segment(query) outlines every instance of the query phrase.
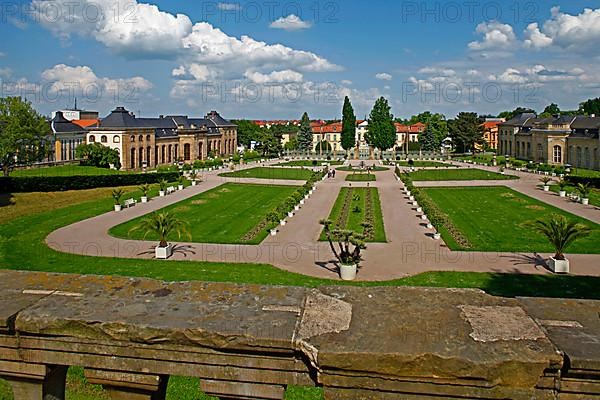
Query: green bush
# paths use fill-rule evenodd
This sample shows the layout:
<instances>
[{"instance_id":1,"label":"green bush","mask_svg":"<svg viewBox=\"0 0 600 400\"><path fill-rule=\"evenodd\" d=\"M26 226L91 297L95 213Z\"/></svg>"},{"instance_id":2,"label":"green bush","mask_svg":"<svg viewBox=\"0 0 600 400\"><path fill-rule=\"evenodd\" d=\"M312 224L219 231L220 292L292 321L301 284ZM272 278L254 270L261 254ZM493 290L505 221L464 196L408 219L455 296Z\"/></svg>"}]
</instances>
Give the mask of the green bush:
<instances>
[{"instance_id":1,"label":"green bush","mask_svg":"<svg viewBox=\"0 0 600 400\"><path fill-rule=\"evenodd\" d=\"M132 174L101 175L93 176L59 176L41 177L37 176L27 177L0 177L0 193L33 192L51 192L73 190L80 190L104 187L135 186L157 183L162 180L173 181L177 181L180 175L178 172L168 172L164 173Z\"/></svg>"},{"instance_id":2,"label":"green bush","mask_svg":"<svg viewBox=\"0 0 600 400\"><path fill-rule=\"evenodd\" d=\"M565 177L565 180L574 186L576 186L579 184L587 184L592 187L595 188L600 188L600 177L590 177L572 176L570 175Z\"/></svg>"}]
</instances>

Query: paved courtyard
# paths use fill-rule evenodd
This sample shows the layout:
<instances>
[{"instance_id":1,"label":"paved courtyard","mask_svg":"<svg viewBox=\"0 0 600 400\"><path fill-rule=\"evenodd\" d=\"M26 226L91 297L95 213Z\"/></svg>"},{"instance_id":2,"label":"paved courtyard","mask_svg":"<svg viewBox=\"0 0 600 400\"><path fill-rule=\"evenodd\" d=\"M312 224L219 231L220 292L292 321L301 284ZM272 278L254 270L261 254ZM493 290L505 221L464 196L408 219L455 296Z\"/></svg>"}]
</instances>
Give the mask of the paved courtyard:
<instances>
[{"instance_id":1,"label":"paved courtyard","mask_svg":"<svg viewBox=\"0 0 600 400\"><path fill-rule=\"evenodd\" d=\"M358 279L372 281L389 280L431 271L491 272L539 274L549 274L542 261L550 254L462 252L452 251L441 241L436 241L402 191L402 183L395 180L394 169L384 172L377 172L377 181L369 184L378 187L388 243L373 243L368 245ZM328 244L317 241L322 229L318 221L327 218L341 188L350 185L345 180L348 172L338 172L336 178L317 183L317 189L306 203L284 227L280 227L276 237L270 236L259 245L225 245L190 243L178 243L172 260L187 260L221 262L266 263L291 272L317 277L334 279L338 276ZM118 239L110 236L107 232L112 227L207 191L227 182L287 185L300 185L300 181L269 180L219 177L216 171L205 175L201 184L162 198L155 198L147 204L141 204L118 213L110 212L60 229L50 234L47 239L48 246L63 252L95 256L152 259L155 242ZM597 208L573 203L537 188L539 176L527 173L516 173L522 179L505 181L415 182L415 186L465 186L504 185L529 196L600 224L600 214ZM585 255L569 254L572 274L600 276L600 255ZM368 184L352 182L352 187L364 187ZM476 167L494 171L494 168Z\"/></svg>"}]
</instances>

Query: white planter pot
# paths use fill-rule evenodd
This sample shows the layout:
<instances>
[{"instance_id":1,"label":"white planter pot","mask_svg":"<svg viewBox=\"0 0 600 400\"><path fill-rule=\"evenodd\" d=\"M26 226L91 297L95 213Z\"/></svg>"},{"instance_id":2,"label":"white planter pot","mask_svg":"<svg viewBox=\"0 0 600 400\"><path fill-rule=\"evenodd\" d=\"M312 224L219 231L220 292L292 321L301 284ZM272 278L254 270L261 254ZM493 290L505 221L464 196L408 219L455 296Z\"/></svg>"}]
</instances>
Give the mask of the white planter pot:
<instances>
[{"instance_id":1,"label":"white planter pot","mask_svg":"<svg viewBox=\"0 0 600 400\"><path fill-rule=\"evenodd\" d=\"M310 190L309 193L309 195L312 195L313 194L313 190Z\"/></svg>"},{"instance_id":2,"label":"white planter pot","mask_svg":"<svg viewBox=\"0 0 600 400\"><path fill-rule=\"evenodd\" d=\"M309 195L307 195L309 194L305 195L305 200L308 200L309 199Z\"/></svg>"},{"instance_id":3,"label":"white planter pot","mask_svg":"<svg viewBox=\"0 0 600 400\"><path fill-rule=\"evenodd\" d=\"M159 195L160 197L164 197L165 195L165 191L159 191Z\"/></svg>"},{"instance_id":4,"label":"white planter pot","mask_svg":"<svg viewBox=\"0 0 600 400\"><path fill-rule=\"evenodd\" d=\"M559 191L559 197L564 197L562 198L566 197L566 191Z\"/></svg>"},{"instance_id":5,"label":"white planter pot","mask_svg":"<svg viewBox=\"0 0 600 400\"><path fill-rule=\"evenodd\" d=\"M184 189L184 185L178 185L178 190L180 190L180 191Z\"/></svg>"},{"instance_id":6,"label":"white planter pot","mask_svg":"<svg viewBox=\"0 0 600 400\"><path fill-rule=\"evenodd\" d=\"M582 205L589 205L589 199L587 198L582 198L581 201Z\"/></svg>"},{"instance_id":7,"label":"white planter pot","mask_svg":"<svg viewBox=\"0 0 600 400\"><path fill-rule=\"evenodd\" d=\"M316 186L313 186L312 189L313 192L316 191Z\"/></svg>"},{"instance_id":8,"label":"white planter pot","mask_svg":"<svg viewBox=\"0 0 600 400\"><path fill-rule=\"evenodd\" d=\"M291 218L295 215L294 214L293 212L288 212L288 217Z\"/></svg>"},{"instance_id":9,"label":"white planter pot","mask_svg":"<svg viewBox=\"0 0 600 400\"><path fill-rule=\"evenodd\" d=\"M357 265L340 265L339 270L340 268L340 278L345 281L351 281L356 279L357 271Z\"/></svg>"},{"instance_id":10,"label":"white planter pot","mask_svg":"<svg viewBox=\"0 0 600 400\"><path fill-rule=\"evenodd\" d=\"M158 259L167 259L172 256L173 252L173 245L170 244L166 247L162 247L156 246L155 249L155 258Z\"/></svg>"},{"instance_id":11,"label":"white planter pot","mask_svg":"<svg viewBox=\"0 0 600 400\"><path fill-rule=\"evenodd\" d=\"M141 199L141 203L147 203L148 201L148 197L146 196L142 196Z\"/></svg>"},{"instance_id":12,"label":"white planter pot","mask_svg":"<svg viewBox=\"0 0 600 400\"><path fill-rule=\"evenodd\" d=\"M414 199L414 196L410 196L409 199L410 201L414 201L415 197Z\"/></svg>"},{"instance_id":13,"label":"white planter pot","mask_svg":"<svg viewBox=\"0 0 600 400\"><path fill-rule=\"evenodd\" d=\"M411 196L411 192L410 191L406 191L406 195L410 197Z\"/></svg>"},{"instance_id":14,"label":"white planter pot","mask_svg":"<svg viewBox=\"0 0 600 400\"><path fill-rule=\"evenodd\" d=\"M197 186L197 181L192 181L191 185L192 183L192 186Z\"/></svg>"},{"instance_id":15,"label":"white planter pot","mask_svg":"<svg viewBox=\"0 0 600 400\"><path fill-rule=\"evenodd\" d=\"M566 274L570 272L570 265L568 260L557 260L553 257L551 257L548 261L548 265L551 271L555 273L564 274Z\"/></svg>"},{"instance_id":16,"label":"white planter pot","mask_svg":"<svg viewBox=\"0 0 600 400\"><path fill-rule=\"evenodd\" d=\"M423 214L421 217L422 220L424 221L428 220L427 215Z\"/></svg>"},{"instance_id":17,"label":"white planter pot","mask_svg":"<svg viewBox=\"0 0 600 400\"><path fill-rule=\"evenodd\" d=\"M544 186L543 189L544 192L549 192L550 188L549 186Z\"/></svg>"},{"instance_id":18,"label":"white planter pot","mask_svg":"<svg viewBox=\"0 0 600 400\"><path fill-rule=\"evenodd\" d=\"M297 204L294 208L295 211L299 211L300 209L300 208Z\"/></svg>"},{"instance_id":19,"label":"white planter pot","mask_svg":"<svg viewBox=\"0 0 600 400\"><path fill-rule=\"evenodd\" d=\"M441 238L441 234L436 232L436 233L433 234L433 238L436 240L440 240Z\"/></svg>"},{"instance_id":20,"label":"white planter pot","mask_svg":"<svg viewBox=\"0 0 600 400\"><path fill-rule=\"evenodd\" d=\"M301 201L300 199L300 204L303 205L305 204L305 200L303 198Z\"/></svg>"},{"instance_id":21,"label":"white planter pot","mask_svg":"<svg viewBox=\"0 0 600 400\"><path fill-rule=\"evenodd\" d=\"M281 226L285 226L286 225L286 221L285 220L281 220L280 223Z\"/></svg>"},{"instance_id":22,"label":"white planter pot","mask_svg":"<svg viewBox=\"0 0 600 400\"><path fill-rule=\"evenodd\" d=\"M430 223L427 224L427 229L432 229L433 227L434 226Z\"/></svg>"},{"instance_id":23,"label":"white planter pot","mask_svg":"<svg viewBox=\"0 0 600 400\"><path fill-rule=\"evenodd\" d=\"M120 204L115 204L114 207L114 211L117 212L121 211L122 207Z\"/></svg>"},{"instance_id":24,"label":"white planter pot","mask_svg":"<svg viewBox=\"0 0 600 400\"><path fill-rule=\"evenodd\" d=\"M418 202L417 201L413 201L412 204L414 206L418 206Z\"/></svg>"},{"instance_id":25,"label":"white planter pot","mask_svg":"<svg viewBox=\"0 0 600 400\"><path fill-rule=\"evenodd\" d=\"M270 233L272 237L273 236L276 236L277 232L277 230L275 229L271 229Z\"/></svg>"},{"instance_id":26,"label":"white planter pot","mask_svg":"<svg viewBox=\"0 0 600 400\"><path fill-rule=\"evenodd\" d=\"M422 208L421 207L417 207L416 211L417 213L421 213L422 212Z\"/></svg>"}]
</instances>

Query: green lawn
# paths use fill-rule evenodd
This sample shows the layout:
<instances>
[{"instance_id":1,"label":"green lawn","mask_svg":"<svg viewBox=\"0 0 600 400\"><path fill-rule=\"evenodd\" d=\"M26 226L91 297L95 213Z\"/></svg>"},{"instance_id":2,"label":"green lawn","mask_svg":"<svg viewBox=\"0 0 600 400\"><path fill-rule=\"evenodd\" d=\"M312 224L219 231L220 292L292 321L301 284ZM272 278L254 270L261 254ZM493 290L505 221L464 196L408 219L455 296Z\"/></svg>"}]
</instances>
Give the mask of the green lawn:
<instances>
[{"instance_id":1,"label":"green lawn","mask_svg":"<svg viewBox=\"0 0 600 400\"><path fill-rule=\"evenodd\" d=\"M278 166L307 167L320 166L325 163L326 163L332 166L343 165L343 161L321 160L314 160L317 162L313 164L313 160L294 160L292 161L276 164Z\"/></svg>"},{"instance_id":2,"label":"green lawn","mask_svg":"<svg viewBox=\"0 0 600 400\"><path fill-rule=\"evenodd\" d=\"M600 207L600 189L591 189L591 191L589 197L589 204L595 206ZM565 190L569 193L578 193L575 186L568 185ZM550 185L550 190L555 193L559 193L560 189L558 185Z\"/></svg>"},{"instance_id":3,"label":"green lawn","mask_svg":"<svg viewBox=\"0 0 600 400\"><path fill-rule=\"evenodd\" d=\"M16 170L11 173L10 176L17 177L28 177L35 176L39 177L54 176L84 176L109 175L127 173L123 171L118 171L110 169L75 165L65 165L61 166L57 166Z\"/></svg>"},{"instance_id":4,"label":"green lawn","mask_svg":"<svg viewBox=\"0 0 600 400\"><path fill-rule=\"evenodd\" d=\"M376 181L376 175L372 174L362 173L352 173L354 174L349 174L345 179L345 181L352 182L369 182Z\"/></svg>"},{"instance_id":5,"label":"green lawn","mask_svg":"<svg viewBox=\"0 0 600 400\"><path fill-rule=\"evenodd\" d=\"M568 249L568 253L600 254L600 226L591 222L504 187L473 187L471 188L426 188L422 189L449 217L458 230L464 234L472 246L467 250L478 251L505 252L531 252L552 253L553 249L542 235L532 229L528 224L540 218L546 218L554 213L561 214L571 219L592 227L594 231L592 235L575 243ZM464 250L454 243L449 233L442 230L442 236L452 250Z\"/></svg>"},{"instance_id":6,"label":"green lawn","mask_svg":"<svg viewBox=\"0 0 600 400\"><path fill-rule=\"evenodd\" d=\"M370 204L373 217L374 232L371 236L367 238L367 242L387 242L385 232L383 219L381 209L378 188L342 188L330 213L329 218L334 224L338 228L346 229L362 233L363 231L362 223L366 221L366 217L368 206L367 197L370 193L371 199ZM326 240L326 235L322 232L320 240Z\"/></svg>"},{"instance_id":7,"label":"green lawn","mask_svg":"<svg viewBox=\"0 0 600 400\"><path fill-rule=\"evenodd\" d=\"M416 167L424 168L439 167L455 167L454 165L441 162L433 161L425 161L415 160L413 166ZM399 166L408 167L409 165L408 161L398 161L395 163Z\"/></svg>"},{"instance_id":8,"label":"green lawn","mask_svg":"<svg viewBox=\"0 0 600 400\"><path fill-rule=\"evenodd\" d=\"M480 180L503 180L518 179L517 177L510 175L503 175L499 173L491 172L478 169L441 169L439 170L422 170L410 173L410 176L413 181L457 181Z\"/></svg>"},{"instance_id":9,"label":"green lawn","mask_svg":"<svg viewBox=\"0 0 600 400\"><path fill-rule=\"evenodd\" d=\"M570 175L583 177L587 177L596 178L600 177L600 171L580 168L573 168L571 169L571 173Z\"/></svg>"},{"instance_id":10,"label":"green lawn","mask_svg":"<svg viewBox=\"0 0 600 400\"><path fill-rule=\"evenodd\" d=\"M232 172L219 174L219 176L231 178L251 178L260 179L283 180L300 180L307 181L311 176L313 171L306 169L276 168L262 167L257 167L255 168L247 169L245 170Z\"/></svg>"},{"instance_id":11,"label":"green lawn","mask_svg":"<svg viewBox=\"0 0 600 400\"><path fill-rule=\"evenodd\" d=\"M172 241L189 241L199 243L234 244L260 244L268 234L268 226L258 229L254 238L249 240L246 236L260 224L265 222L266 215L293 194L299 188L292 186L260 185L249 185L228 183L211 190L165 208L164 211L170 211L189 224L189 230L191 238L178 238L177 234L168 238ZM144 232L139 231L129 232L145 217L141 217L115 227L110 230L111 235L121 238L136 240L144 240ZM148 235L147 240L158 240L156 235Z\"/></svg>"}]
</instances>

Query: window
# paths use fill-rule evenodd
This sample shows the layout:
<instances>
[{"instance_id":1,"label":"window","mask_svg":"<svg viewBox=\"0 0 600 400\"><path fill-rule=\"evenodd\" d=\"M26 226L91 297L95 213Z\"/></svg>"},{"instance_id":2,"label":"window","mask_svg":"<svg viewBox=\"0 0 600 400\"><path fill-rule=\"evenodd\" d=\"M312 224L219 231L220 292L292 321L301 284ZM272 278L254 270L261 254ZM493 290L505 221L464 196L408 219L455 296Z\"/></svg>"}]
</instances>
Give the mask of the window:
<instances>
[{"instance_id":1,"label":"window","mask_svg":"<svg viewBox=\"0 0 600 400\"><path fill-rule=\"evenodd\" d=\"M152 136L148 135L147 134L146 139L148 142L151 141L151 137Z\"/></svg>"},{"instance_id":2,"label":"window","mask_svg":"<svg viewBox=\"0 0 600 400\"><path fill-rule=\"evenodd\" d=\"M556 145L553 148L553 163L557 164L561 164L562 162L562 149L560 146Z\"/></svg>"},{"instance_id":3,"label":"window","mask_svg":"<svg viewBox=\"0 0 600 400\"><path fill-rule=\"evenodd\" d=\"M143 135L139 135L138 141L141 142L143 142Z\"/></svg>"},{"instance_id":4,"label":"window","mask_svg":"<svg viewBox=\"0 0 600 400\"><path fill-rule=\"evenodd\" d=\"M191 148L190 144L186 143L185 145L184 143L184 160L186 161L190 161L191 159Z\"/></svg>"},{"instance_id":5,"label":"window","mask_svg":"<svg viewBox=\"0 0 600 400\"><path fill-rule=\"evenodd\" d=\"M107 143L108 141L108 139L106 135L102 135L101 138L101 143Z\"/></svg>"},{"instance_id":6,"label":"window","mask_svg":"<svg viewBox=\"0 0 600 400\"><path fill-rule=\"evenodd\" d=\"M538 161L543 161L544 159L543 148L542 144L537 144L537 155Z\"/></svg>"},{"instance_id":7,"label":"window","mask_svg":"<svg viewBox=\"0 0 600 400\"><path fill-rule=\"evenodd\" d=\"M136 136L132 135L130 137L130 142L135 142L135 137Z\"/></svg>"},{"instance_id":8,"label":"window","mask_svg":"<svg viewBox=\"0 0 600 400\"><path fill-rule=\"evenodd\" d=\"M89 137L89 141L90 143L94 143L95 141L95 137L94 135L90 135Z\"/></svg>"},{"instance_id":9,"label":"window","mask_svg":"<svg viewBox=\"0 0 600 400\"><path fill-rule=\"evenodd\" d=\"M114 136L113 139L113 143L120 143L120 137L118 136Z\"/></svg>"}]
</instances>

